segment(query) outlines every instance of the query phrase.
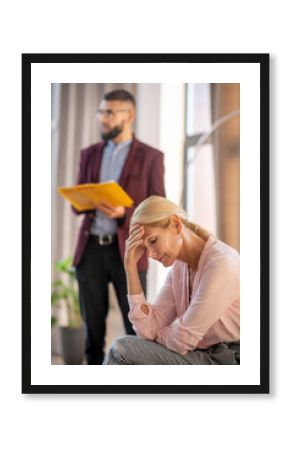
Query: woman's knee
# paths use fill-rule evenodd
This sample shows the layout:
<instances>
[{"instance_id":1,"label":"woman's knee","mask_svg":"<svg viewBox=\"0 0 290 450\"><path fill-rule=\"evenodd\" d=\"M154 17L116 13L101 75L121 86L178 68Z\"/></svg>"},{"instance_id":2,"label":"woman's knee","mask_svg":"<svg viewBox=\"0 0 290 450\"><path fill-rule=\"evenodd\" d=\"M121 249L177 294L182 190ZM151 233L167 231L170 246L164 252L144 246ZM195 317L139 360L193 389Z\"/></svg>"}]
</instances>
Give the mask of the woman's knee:
<instances>
[{"instance_id":1,"label":"woman's knee","mask_svg":"<svg viewBox=\"0 0 290 450\"><path fill-rule=\"evenodd\" d=\"M112 357L117 363L122 364L129 364L131 363L132 351L132 345L134 345L134 340L137 338L134 336L122 336L124 337L117 338L113 343L111 347L110 352Z\"/></svg>"}]
</instances>

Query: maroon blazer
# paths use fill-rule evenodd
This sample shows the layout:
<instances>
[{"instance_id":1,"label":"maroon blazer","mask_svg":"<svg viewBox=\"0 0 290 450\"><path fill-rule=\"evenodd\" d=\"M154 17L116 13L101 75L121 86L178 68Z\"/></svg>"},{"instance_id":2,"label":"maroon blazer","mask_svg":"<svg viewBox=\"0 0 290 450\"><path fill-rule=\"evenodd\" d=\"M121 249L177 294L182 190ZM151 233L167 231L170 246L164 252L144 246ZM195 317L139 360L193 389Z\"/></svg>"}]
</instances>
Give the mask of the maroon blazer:
<instances>
[{"instance_id":1,"label":"maroon blazer","mask_svg":"<svg viewBox=\"0 0 290 450\"><path fill-rule=\"evenodd\" d=\"M164 172L163 153L141 142L134 137L125 162L119 181L119 183L134 201L133 207L126 209L125 217L121 219L117 219L118 227L117 231L119 248L122 259L124 258L125 242L128 236L129 222L134 210L143 200L152 195L165 196L164 179ZM106 143L102 141L81 151L79 173L77 184L99 182L99 177L103 151ZM75 214L84 214L84 218L81 225L73 263L76 267L81 259L88 240L92 223L95 216L95 211L93 210L80 213L74 210ZM145 271L148 267L148 260L146 252L139 261L138 266L138 271Z\"/></svg>"}]
</instances>

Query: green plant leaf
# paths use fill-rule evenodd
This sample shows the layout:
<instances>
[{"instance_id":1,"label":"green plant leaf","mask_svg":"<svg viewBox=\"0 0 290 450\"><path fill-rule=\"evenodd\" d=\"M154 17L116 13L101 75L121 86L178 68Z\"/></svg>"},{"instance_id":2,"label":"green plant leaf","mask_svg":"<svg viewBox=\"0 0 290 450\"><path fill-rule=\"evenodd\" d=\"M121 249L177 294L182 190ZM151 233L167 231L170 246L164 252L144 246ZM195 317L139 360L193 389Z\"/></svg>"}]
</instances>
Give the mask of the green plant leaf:
<instances>
[{"instance_id":1,"label":"green plant leaf","mask_svg":"<svg viewBox=\"0 0 290 450\"><path fill-rule=\"evenodd\" d=\"M67 310L67 315L69 323L69 326L78 327L82 326L82 321L80 309L79 298L76 280L76 273L75 269L72 265L72 257L70 256L62 260L56 261L55 266L57 271L62 274L62 279L57 279L52 282L51 302L54 307L58 302L63 301Z\"/></svg>"}]
</instances>

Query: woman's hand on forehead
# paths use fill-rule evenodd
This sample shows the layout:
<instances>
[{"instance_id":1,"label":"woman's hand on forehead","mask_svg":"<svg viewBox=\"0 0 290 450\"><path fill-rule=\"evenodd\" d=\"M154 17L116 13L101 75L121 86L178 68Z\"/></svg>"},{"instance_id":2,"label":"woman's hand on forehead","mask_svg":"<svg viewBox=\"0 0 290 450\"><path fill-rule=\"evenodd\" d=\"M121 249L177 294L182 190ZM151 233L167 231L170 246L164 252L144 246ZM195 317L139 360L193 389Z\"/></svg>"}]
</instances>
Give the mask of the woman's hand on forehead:
<instances>
[{"instance_id":1,"label":"woman's hand on forehead","mask_svg":"<svg viewBox=\"0 0 290 450\"><path fill-rule=\"evenodd\" d=\"M129 231L129 233L133 233L134 231L142 229L144 230L144 229L143 225L136 223L137 224L132 224L134 225L130 226Z\"/></svg>"}]
</instances>

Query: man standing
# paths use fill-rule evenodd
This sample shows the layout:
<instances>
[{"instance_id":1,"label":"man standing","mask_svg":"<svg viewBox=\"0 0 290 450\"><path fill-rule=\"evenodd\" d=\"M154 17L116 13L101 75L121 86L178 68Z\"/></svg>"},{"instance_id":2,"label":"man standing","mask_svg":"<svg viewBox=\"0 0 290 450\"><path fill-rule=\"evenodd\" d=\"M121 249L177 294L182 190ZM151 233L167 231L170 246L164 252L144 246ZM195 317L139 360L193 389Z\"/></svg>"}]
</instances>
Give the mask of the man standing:
<instances>
[{"instance_id":1,"label":"man standing","mask_svg":"<svg viewBox=\"0 0 290 450\"><path fill-rule=\"evenodd\" d=\"M154 195L165 196L164 179L163 153L137 140L132 131L135 115L135 101L133 96L127 91L120 89L108 93L103 97L98 114L101 126L102 141L81 151L78 184L101 182L112 180L117 181L135 202L132 208L114 207L104 202L97 204L95 210L86 211L81 226L74 259L79 287L81 311L86 327L86 358L88 364L102 364L104 356L104 346L106 331L106 319L108 311L108 283L112 282L116 293L125 328L127 334L135 334L128 317L129 307L128 305L126 279L123 263L125 244L128 234L130 218L137 205L149 196ZM145 254L139 262L138 269L142 286L146 293L146 275L148 267L148 260Z\"/></svg>"}]
</instances>

